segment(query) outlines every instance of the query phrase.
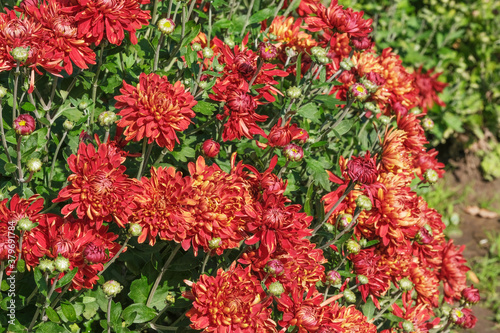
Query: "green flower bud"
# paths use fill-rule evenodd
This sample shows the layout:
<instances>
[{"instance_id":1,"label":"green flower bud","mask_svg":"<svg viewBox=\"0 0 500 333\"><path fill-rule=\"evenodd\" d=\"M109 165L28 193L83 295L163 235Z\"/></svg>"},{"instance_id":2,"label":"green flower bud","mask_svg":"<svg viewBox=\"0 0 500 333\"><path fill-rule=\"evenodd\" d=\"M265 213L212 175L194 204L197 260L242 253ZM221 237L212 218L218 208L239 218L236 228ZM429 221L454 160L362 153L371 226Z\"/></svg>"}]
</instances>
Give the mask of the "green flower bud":
<instances>
[{"instance_id":1,"label":"green flower bud","mask_svg":"<svg viewBox=\"0 0 500 333\"><path fill-rule=\"evenodd\" d=\"M28 217L22 217L17 223L16 228L21 231L29 231L34 228L37 224L32 222Z\"/></svg>"},{"instance_id":2,"label":"green flower bud","mask_svg":"<svg viewBox=\"0 0 500 333\"><path fill-rule=\"evenodd\" d=\"M28 48L20 47L16 47L11 51L11 55L17 63L18 62L25 62L27 59L29 55L29 46Z\"/></svg>"},{"instance_id":3,"label":"green flower bud","mask_svg":"<svg viewBox=\"0 0 500 333\"><path fill-rule=\"evenodd\" d=\"M142 233L142 227L138 224L134 223L130 223L129 226L128 232L130 236L137 237L141 235Z\"/></svg>"},{"instance_id":4,"label":"green flower bud","mask_svg":"<svg viewBox=\"0 0 500 333\"><path fill-rule=\"evenodd\" d=\"M301 96L301 92L300 88L293 86L287 89L287 93L288 97L295 99Z\"/></svg>"},{"instance_id":5,"label":"green flower bud","mask_svg":"<svg viewBox=\"0 0 500 333\"><path fill-rule=\"evenodd\" d=\"M193 43L192 45L192 49L197 52L202 50L202 48L200 44L198 43Z\"/></svg>"},{"instance_id":6,"label":"green flower bud","mask_svg":"<svg viewBox=\"0 0 500 333\"><path fill-rule=\"evenodd\" d=\"M346 243L347 251L350 253L355 255L359 253L361 249L361 247L358 242L357 242L353 240L350 240Z\"/></svg>"},{"instance_id":7,"label":"green flower bud","mask_svg":"<svg viewBox=\"0 0 500 333\"><path fill-rule=\"evenodd\" d=\"M317 47L311 47L311 54L316 57L322 57L326 56L326 50L324 48L315 46Z\"/></svg>"},{"instance_id":8,"label":"green flower bud","mask_svg":"<svg viewBox=\"0 0 500 333\"><path fill-rule=\"evenodd\" d=\"M280 282L278 281L271 283L268 289L271 295L272 294L274 296L279 296L283 293L285 292L284 288Z\"/></svg>"},{"instance_id":9,"label":"green flower bud","mask_svg":"<svg viewBox=\"0 0 500 333\"><path fill-rule=\"evenodd\" d=\"M422 126L425 130L430 131L434 127L434 123L431 118L425 117L422 121Z\"/></svg>"},{"instance_id":10,"label":"green flower bud","mask_svg":"<svg viewBox=\"0 0 500 333\"><path fill-rule=\"evenodd\" d=\"M57 270L61 272L65 272L69 270L70 266L70 261L66 258L60 255L54 260L54 265Z\"/></svg>"},{"instance_id":11,"label":"green flower bud","mask_svg":"<svg viewBox=\"0 0 500 333\"><path fill-rule=\"evenodd\" d=\"M175 303L175 292L168 292L165 298L165 302L167 305L171 305Z\"/></svg>"},{"instance_id":12,"label":"green flower bud","mask_svg":"<svg viewBox=\"0 0 500 333\"><path fill-rule=\"evenodd\" d=\"M325 228L326 230L326 231L330 233L334 233L335 231L335 226L334 226L328 222L323 225L324 230Z\"/></svg>"},{"instance_id":13,"label":"green flower bud","mask_svg":"<svg viewBox=\"0 0 500 333\"><path fill-rule=\"evenodd\" d=\"M391 122L391 118L387 116L383 115L381 115L378 119L382 124L386 125L390 123Z\"/></svg>"},{"instance_id":14,"label":"green flower bud","mask_svg":"<svg viewBox=\"0 0 500 333\"><path fill-rule=\"evenodd\" d=\"M347 302L352 304L356 302L356 296L353 291L352 291L349 289L345 289L343 292L344 297Z\"/></svg>"},{"instance_id":15,"label":"green flower bud","mask_svg":"<svg viewBox=\"0 0 500 333\"><path fill-rule=\"evenodd\" d=\"M340 63L340 68L346 71L352 70L351 69L354 65L354 63L349 59L343 59Z\"/></svg>"},{"instance_id":16,"label":"green flower bud","mask_svg":"<svg viewBox=\"0 0 500 333\"><path fill-rule=\"evenodd\" d=\"M342 214L338 216L337 220L337 224L340 229L343 229L348 227L352 221L353 220L353 216L350 214Z\"/></svg>"},{"instance_id":17,"label":"green flower bud","mask_svg":"<svg viewBox=\"0 0 500 333\"><path fill-rule=\"evenodd\" d=\"M362 248L366 247L366 246L368 242L365 238L363 238L359 240L359 243Z\"/></svg>"},{"instance_id":18,"label":"green flower bud","mask_svg":"<svg viewBox=\"0 0 500 333\"><path fill-rule=\"evenodd\" d=\"M342 281L341 274L336 271L332 271L334 270L327 272L326 277L326 284L336 286L341 285Z\"/></svg>"},{"instance_id":19,"label":"green flower bud","mask_svg":"<svg viewBox=\"0 0 500 333\"><path fill-rule=\"evenodd\" d=\"M106 296L110 297L114 297L119 293L120 293L123 288L123 286L121 286L119 282L112 280L105 282L102 286L102 288Z\"/></svg>"},{"instance_id":20,"label":"green flower bud","mask_svg":"<svg viewBox=\"0 0 500 333\"><path fill-rule=\"evenodd\" d=\"M363 195L359 195L356 200L357 207L361 208L359 209L370 211L372 208L372 204L370 200L367 196Z\"/></svg>"},{"instance_id":21,"label":"green flower bud","mask_svg":"<svg viewBox=\"0 0 500 333\"><path fill-rule=\"evenodd\" d=\"M54 263L52 260L48 259L41 259L39 262L38 268L43 272L48 272L50 273L54 271L55 267L54 268Z\"/></svg>"},{"instance_id":22,"label":"green flower bud","mask_svg":"<svg viewBox=\"0 0 500 333\"><path fill-rule=\"evenodd\" d=\"M235 47L235 42L231 39L233 38L227 37L224 39L224 43L230 48L231 48L231 49Z\"/></svg>"},{"instance_id":23,"label":"green flower bud","mask_svg":"<svg viewBox=\"0 0 500 333\"><path fill-rule=\"evenodd\" d=\"M431 184L433 184L437 182L439 178L438 174L435 170L431 169L427 169L424 173L423 176L426 181Z\"/></svg>"},{"instance_id":24,"label":"green flower bud","mask_svg":"<svg viewBox=\"0 0 500 333\"><path fill-rule=\"evenodd\" d=\"M209 47L205 47L202 52L204 57L208 59L212 58L214 55L214 54L213 50Z\"/></svg>"},{"instance_id":25,"label":"green flower bud","mask_svg":"<svg viewBox=\"0 0 500 333\"><path fill-rule=\"evenodd\" d=\"M4 86L0 85L0 98L6 97L4 96L7 94L7 90Z\"/></svg>"},{"instance_id":26,"label":"green flower bud","mask_svg":"<svg viewBox=\"0 0 500 333\"><path fill-rule=\"evenodd\" d=\"M413 289L414 285L407 277L403 278L398 282L400 289L404 292L405 292L409 291Z\"/></svg>"},{"instance_id":27,"label":"green flower bud","mask_svg":"<svg viewBox=\"0 0 500 333\"><path fill-rule=\"evenodd\" d=\"M103 126L108 127L115 123L117 117L115 113L110 111L104 111L106 112L102 112L99 116L98 119L100 126Z\"/></svg>"},{"instance_id":28,"label":"green flower bud","mask_svg":"<svg viewBox=\"0 0 500 333\"><path fill-rule=\"evenodd\" d=\"M213 68L218 72L222 72L224 69L224 65L220 64L217 65Z\"/></svg>"},{"instance_id":29,"label":"green flower bud","mask_svg":"<svg viewBox=\"0 0 500 333\"><path fill-rule=\"evenodd\" d=\"M42 164L41 160L37 158L31 158L27 163L26 165L28 170L31 172L37 172L41 170Z\"/></svg>"},{"instance_id":30,"label":"green flower bud","mask_svg":"<svg viewBox=\"0 0 500 333\"><path fill-rule=\"evenodd\" d=\"M88 108L89 106L89 102L85 100L83 100L79 103L78 107L80 110L84 110Z\"/></svg>"},{"instance_id":31,"label":"green flower bud","mask_svg":"<svg viewBox=\"0 0 500 333\"><path fill-rule=\"evenodd\" d=\"M417 115L422 113L421 109L417 107L413 107L415 108L410 109L410 112Z\"/></svg>"},{"instance_id":32,"label":"green flower bud","mask_svg":"<svg viewBox=\"0 0 500 333\"><path fill-rule=\"evenodd\" d=\"M318 56L317 59L318 62L325 65L331 63L332 60L326 56Z\"/></svg>"},{"instance_id":33,"label":"green flower bud","mask_svg":"<svg viewBox=\"0 0 500 333\"><path fill-rule=\"evenodd\" d=\"M209 240L208 245L211 250L217 249L218 248L222 245L222 241L220 237L216 237L218 238L211 238L213 239Z\"/></svg>"},{"instance_id":34,"label":"green flower bud","mask_svg":"<svg viewBox=\"0 0 500 333\"><path fill-rule=\"evenodd\" d=\"M369 278L364 275L358 275L357 277L360 284L364 285L369 283Z\"/></svg>"},{"instance_id":35,"label":"green flower bud","mask_svg":"<svg viewBox=\"0 0 500 333\"><path fill-rule=\"evenodd\" d=\"M404 331L407 332L412 332L414 331L414 327L413 323L407 320L404 320L402 326Z\"/></svg>"},{"instance_id":36,"label":"green flower bud","mask_svg":"<svg viewBox=\"0 0 500 333\"><path fill-rule=\"evenodd\" d=\"M65 120L63 124L63 128L68 131L74 128L74 124L73 122L69 120Z\"/></svg>"},{"instance_id":37,"label":"green flower bud","mask_svg":"<svg viewBox=\"0 0 500 333\"><path fill-rule=\"evenodd\" d=\"M208 87L208 82L206 81L200 81L199 83L199 87L204 90Z\"/></svg>"}]
</instances>

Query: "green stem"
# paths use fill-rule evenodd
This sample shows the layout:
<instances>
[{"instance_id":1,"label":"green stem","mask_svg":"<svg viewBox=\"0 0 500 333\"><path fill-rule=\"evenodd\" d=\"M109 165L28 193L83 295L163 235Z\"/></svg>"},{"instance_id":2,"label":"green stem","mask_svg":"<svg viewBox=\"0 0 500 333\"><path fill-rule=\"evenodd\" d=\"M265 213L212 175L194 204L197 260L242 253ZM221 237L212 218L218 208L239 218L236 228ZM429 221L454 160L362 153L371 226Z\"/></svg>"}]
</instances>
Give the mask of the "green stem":
<instances>
[{"instance_id":1,"label":"green stem","mask_svg":"<svg viewBox=\"0 0 500 333\"><path fill-rule=\"evenodd\" d=\"M108 298L107 313L107 332L110 333L111 333L111 306L112 298L110 297Z\"/></svg>"},{"instance_id":2,"label":"green stem","mask_svg":"<svg viewBox=\"0 0 500 333\"><path fill-rule=\"evenodd\" d=\"M279 178L281 178L282 175L287 168L289 164L290 160L287 159L286 163L285 164L280 170L277 176Z\"/></svg>"},{"instance_id":3,"label":"green stem","mask_svg":"<svg viewBox=\"0 0 500 333\"><path fill-rule=\"evenodd\" d=\"M2 101L0 98L0 131L2 143L4 149L6 153L7 157L9 163L12 163L12 160L10 155L8 151L8 148L6 140L5 135L3 124L3 112Z\"/></svg>"},{"instance_id":4,"label":"green stem","mask_svg":"<svg viewBox=\"0 0 500 333\"><path fill-rule=\"evenodd\" d=\"M212 29L212 10L211 1L207 4L209 4L209 8L208 23L207 43L207 47L210 47L210 40Z\"/></svg>"},{"instance_id":5,"label":"green stem","mask_svg":"<svg viewBox=\"0 0 500 333\"><path fill-rule=\"evenodd\" d=\"M94 121L95 107L97 96L98 81L101 70L102 65L102 61L104 49L104 43L101 43L100 51L99 54L99 58L93 82L92 91L92 102L93 102L91 114L88 121L89 128L92 130L94 125Z\"/></svg>"},{"instance_id":6,"label":"green stem","mask_svg":"<svg viewBox=\"0 0 500 333\"><path fill-rule=\"evenodd\" d=\"M177 244L177 245L173 250L166 262L162 268L150 292L146 305L147 306L149 307L153 299L155 293L164 274L168 268L170 264L174 258L176 254L181 247L181 244Z\"/></svg>"},{"instance_id":7,"label":"green stem","mask_svg":"<svg viewBox=\"0 0 500 333\"><path fill-rule=\"evenodd\" d=\"M52 162L51 167L48 183L48 187L50 188L53 177L55 166L57 159L58 154L61 147L65 138L67 135L67 130L65 130L61 139L58 144L56 148Z\"/></svg>"},{"instance_id":8,"label":"green stem","mask_svg":"<svg viewBox=\"0 0 500 333\"><path fill-rule=\"evenodd\" d=\"M16 70L13 75L14 75L14 82L13 99L12 118L13 120L16 119L17 115L17 103L18 85L20 73L20 65L18 61L16 68Z\"/></svg>"},{"instance_id":9,"label":"green stem","mask_svg":"<svg viewBox=\"0 0 500 333\"><path fill-rule=\"evenodd\" d=\"M143 144L141 157L142 159L138 170L137 179L140 180L142 176L142 170L145 162L145 158L147 146L147 141L149 140L145 137L143 140Z\"/></svg>"},{"instance_id":10,"label":"green stem","mask_svg":"<svg viewBox=\"0 0 500 333\"><path fill-rule=\"evenodd\" d=\"M160 155L153 164L153 166L154 166L162 162L165 155L167 154L168 150L169 149L165 148L161 151L161 154Z\"/></svg>"},{"instance_id":11,"label":"green stem","mask_svg":"<svg viewBox=\"0 0 500 333\"><path fill-rule=\"evenodd\" d=\"M42 319L44 315L46 307L47 307L50 300L50 298L54 291L58 280L58 278L56 277L47 296L42 308ZM28 332L31 332L35 323L39 316L41 307L39 305L28 328ZM47 274L46 277L48 277Z\"/></svg>"},{"instance_id":12,"label":"green stem","mask_svg":"<svg viewBox=\"0 0 500 333\"><path fill-rule=\"evenodd\" d=\"M246 27L248 26L250 17L251 16L253 7L255 0L251 0L251 2L248 8L247 15L246 15L244 24L242 29L240 33L240 37L242 37L246 31Z\"/></svg>"},{"instance_id":13,"label":"green stem","mask_svg":"<svg viewBox=\"0 0 500 333\"><path fill-rule=\"evenodd\" d=\"M388 304L372 319L372 322L374 322L380 318L393 304L397 301L402 294L404 292L401 290L399 290L394 296Z\"/></svg>"},{"instance_id":14,"label":"green stem","mask_svg":"<svg viewBox=\"0 0 500 333\"><path fill-rule=\"evenodd\" d=\"M23 172L21 164L21 160L22 156L21 151L21 147L22 135L18 135L17 143L16 148L17 156L17 160L18 178L18 182L21 184L23 181Z\"/></svg>"},{"instance_id":15,"label":"green stem","mask_svg":"<svg viewBox=\"0 0 500 333\"><path fill-rule=\"evenodd\" d=\"M155 51L154 61L153 68L153 72L156 72L158 69L159 56L161 48L161 47L163 44L165 36L162 32L161 35L158 41L158 43L157 47Z\"/></svg>"},{"instance_id":16,"label":"green stem","mask_svg":"<svg viewBox=\"0 0 500 333\"><path fill-rule=\"evenodd\" d=\"M204 274L206 265L210 256L210 254L208 251L205 256L204 262L203 262L201 274Z\"/></svg>"},{"instance_id":17,"label":"green stem","mask_svg":"<svg viewBox=\"0 0 500 333\"><path fill-rule=\"evenodd\" d=\"M131 238L131 236L128 236L121 248L119 250L113 257L110 261L106 263L106 264L103 268L97 275L97 276L101 276L106 269L113 263L124 250L126 247L128 243Z\"/></svg>"}]
</instances>

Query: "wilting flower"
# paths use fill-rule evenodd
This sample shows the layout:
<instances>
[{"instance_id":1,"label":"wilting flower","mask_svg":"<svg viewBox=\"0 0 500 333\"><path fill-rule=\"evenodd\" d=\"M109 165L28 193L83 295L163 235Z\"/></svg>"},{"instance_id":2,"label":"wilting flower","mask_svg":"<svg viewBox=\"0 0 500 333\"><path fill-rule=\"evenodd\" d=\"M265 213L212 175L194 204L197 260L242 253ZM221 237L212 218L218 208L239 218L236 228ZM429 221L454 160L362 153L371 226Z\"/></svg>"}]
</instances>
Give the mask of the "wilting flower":
<instances>
[{"instance_id":1,"label":"wilting flower","mask_svg":"<svg viewBox=\"0 0 500 333\"><path fill-rule=\"evenodd\" d=\"M185 314L191 321L191 328L208 332L235 332L250 333L263 331L268 332L277 332L275 323L270 317L272 309L267 307L272 303L272 298L268 298L257 278L250 273L250 266L244 269L235 263L226 271L219 269L215 277L205 275L201 275L198 282L185 281L192 289L183 296L193 301L193 307Z\"/></svg>"},{"instance_id":2,"label":"wilting flower","mask_svg":"<svg viewBox=\"0 0 500 333\"><path fill-rule=\"evenodd\" d=\"M220 150L220 144L212 139L209 139L205 141L202 146L203 154L207 157L212 158L217 156Z\"/></svg>"},{"instance_id":3,"label":"wilting flower","mask_svg":"<svg viewBox=\"0 0 500 333\"><path fill-rule=\"evenodd\" d=\"M27 114L21 114L21 115L17 117L14 121L14 122L13 126L16 133L23 136L31 134L35 129L36 128L36 124L34 119L31 115Z\"/></svg>"},{"instance_id":4,"label":"wilting flower","mask_svg":"<svg viewBox=\"0 0 500 333\"><path fill-rule=\"evenodd\" d=\"M125 174L126 167L121 164L126 160L116 148L108 144L99 144L97 149L91 144L80 143L77 155L71 155L68 159L69 168L73 173L68 178L70 184L61 190L54 202L61 202L71 199L72 203L65 205L61 211L67 218L74 210L79 218L88 217L92 224L101 225L103 221L109 221L113 218L122 228L128 221L128 217L131 213L133 193L139 190L138 185Z\"/></svg>"},{"instance_id":5,"label":"wilting flower","mask_svg":"<svg viewBox=\"0 0 500 333\"><path fill-rule=\"evenodd\" d=\"M147 136L149 144L155 142L161 147L165 147L172 152L175 142L180 143L175 132L186 130L195 114L191 108L197 104L192 95L184 89L184 87L178 80L173 86L168 80L166 76L161 77L154 73L148 74L140 73L139 82L136 87L123 82L123 88L119 89L123 95L114 97L118 102L114 105L118 109L122 109L118 114L123 117L117 124L118 127L127 127L124 133L128 141L132 140L139 141Z\"/></svg>"},{"instance_id":6,"label":"wilting flower","mask_svg":"<svg viewBox=\"0 0 500 333\"><path fill-rule=\"evenodd\" d=\"M375 155L372 159L368 150L364 157L352 157L347 163L347 171L349 176L352 181L357 182L368 185L373 183L377 180L378 174Z\"/></svg>"}]
</instances>

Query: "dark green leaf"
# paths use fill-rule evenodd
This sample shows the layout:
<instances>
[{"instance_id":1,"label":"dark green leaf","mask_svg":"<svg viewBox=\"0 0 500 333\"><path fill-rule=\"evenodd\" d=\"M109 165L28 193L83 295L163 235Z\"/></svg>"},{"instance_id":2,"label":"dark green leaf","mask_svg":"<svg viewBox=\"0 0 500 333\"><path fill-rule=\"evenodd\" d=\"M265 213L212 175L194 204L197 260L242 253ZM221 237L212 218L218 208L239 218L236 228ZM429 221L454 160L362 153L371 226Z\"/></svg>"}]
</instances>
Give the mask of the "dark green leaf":
<instances>
[{"instance_id":1,"label":"dark green leaf","mask_svg":"<svg viewBox=\"0 0 500 333\"><path fill-rule=\"evenodd\" d=\"M341 121L339 125L334 129L337 133L338 135L342 136L348 132L350 130L354 123L354 122L355 121L348 119Z\"/></svg>"},{"instance_id":2,"label":"dark green leaf","mask_svg":"<svg viewBox=\"0 0 500 333\"><path fill-rule=\"evenodd\" d=\"M346 277L354 277L357 275L352 273L351 273L347 271L342 270L338 270L340 271L337 271L341 276Z\"/></svg>"},{"instance_id":3,"label":"dark green leaf","mask_svg":"<svg viewBox=\"0 0 500 333\"><path fill-rule=\"evenodd\" d=\"M272 6L271 8L267 8L260 10L251 16L249 20L249 24L259 23L271 17L274 13L275 10Z\"/></svg>"},{"instance_id":4,"label":"dark green leaf","mask_svg":"<svg viewBox=\"0 0 500 333\"><path fill-rule=\"evenodd\" d=\"M6 173L7 174L9 174L13 173L17 171L17 167L16 164L10 163L6 163L4 167L4 169Z\"/></svg>"},{"instance_id":5,"label":"dark green leaf","mask_svg":"<svg viewBox=\"0 0 500 333\"><path fill-rule=\"evenodd\" d=\"M46 313L48 317L51 322L60 323L60 319L56 311L49 306L49 307L46 308Z\"/></svg>"},{"instance_id":6,"label":"dark green leaf","mask_svg":"<svg viewBox=\"0 0 500 333\"><path fill-rule=\"evenodd\" d=\"M38 333L69 333L70 331L63 327L56 324L57 323L49 322L45 322L38 326L35 331Z\"/></svg>"},{"instance_id":7,"label":"dark green leaf","mask_svg":"<svg viewBox=\"0 0 500 333\"><path fill-rule=\"evenodd\" d=\"M58 280L56 285L56 289L64 287L65 285L71 282L73 278L76 274L78 270L78 267L74 267L72 271L66 273L62 278Z\"/></svg>"},{"instance_id":8,"label":"dark green leaf","mask_svg":"<svg viewBox=\"0 0 500 333\"><path fill-rule=\"evenodd\" d=\"M152 319L156 316L156 311L150 308L143 304L132 304L123 310L122 316L125 321L129 323L143 323L148 321Z\"/></svg>"},{"instance_id":9,"label":"dark green leaf","mask_svg":"<svg viewBox=\"0 0 500 333\"><path fill-rule=\"evenodd\" d=\"M317 101L324 106L329 109L336 109L338 105L342 105L347 103L336 98L332 96L334 95L319 95L313 99Z\"/></svg>"},{"instance_id":10,"label":"dark green leaf","mask_svg":"<svg viewBox=\"0 0 500 333\"><path fill-rule=\"evenodd\" d=\"M128 295L134 302L135 303L141 303L145 304L149 295L149 292L152 286L148 284L147 277L145 276L141 276L141 278L137 279L132 282L130 287L130 291Z\"/></svg>"},{"instance_id":11,"label":"dark green leaf","mask_svg":"<svg viewBox=\"0 0 500 333\"><path fill-rule=\"evenodd\" d=\"M216 105L215 105L212 103L207 102L203 101L198 101L198 103L192 108L195 113L200 113L204 115L211 116L216 109Z\"/></svg>"},{"instance_id":12,"label":"dark green leaf","mask_svg":"<svg viewBox=\"0 0 500 333\"><path fill-rule=\"evenodd\" d=\"M307 169L314 179L314 182L319 185L324 189L328 191L330 191L330 183L328 177L328 175L324 167L314 159L310 158L307 158L306 161L307 165Z\"/></svg>"},{"instance_id":13,"label":"dark green leaf","mask_svg":"<svg viewBox=\"0 0 500 333\"><path fill-rule=\"evenodd\" d=\"M320 119L321 113L317 107L315 103L309 103L307 104L302 106L296 113L302 116L306 119L308 119L316 123L320 123Z\"/></svg>"},{"instance_id":14,"label":"dark green leaf","mask_svg":"<svg viewBox=\"0 0 500 333\"><path fill-rule=\"evenodd\" d=\"M34 275L35 283L37 284L39 291L42 295L47 296L47 285L44 277L40 270L39 270L37 266L34 270Z\"/></svg>"},{"instance_id":15,"label":"dark green leaf","mask_svg":"<svg viewBox=\"0 0 500 333\"><path fill-rule=\"evenodd\" d=\"M371 298L367 298L367 302L363 305L362 310L363 313L368 319L372 319L374 315L375 309L375 305L372 300Z\"/></svg>"},{"instance_id":16,"label":"dark green leaf","mask_svg":"<svg viewBox=\"0 0 500 333\"><path fill-rule=\"evenodd\" d=\"M61 304L61 308L62 312L67 319L71 322L75 322L77 319L76 312L72 304L68 302L66 302Z\"/></svg>"}]
</instances>

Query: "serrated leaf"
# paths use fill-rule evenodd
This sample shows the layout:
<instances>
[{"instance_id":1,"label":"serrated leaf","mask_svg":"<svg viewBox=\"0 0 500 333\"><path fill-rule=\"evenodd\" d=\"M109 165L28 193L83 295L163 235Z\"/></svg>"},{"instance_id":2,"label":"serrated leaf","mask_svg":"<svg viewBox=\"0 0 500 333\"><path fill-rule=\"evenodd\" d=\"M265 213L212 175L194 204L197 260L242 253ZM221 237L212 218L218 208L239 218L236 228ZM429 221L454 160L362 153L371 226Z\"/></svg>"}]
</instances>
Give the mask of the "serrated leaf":
<instances>
[{"instance_id":1,"label":"serrated leaf","mask_svg":"<svg viewBox=\"0 0 500 333\"><path fill-rule=\"evenodd\" d=\"M17 167L16 164L10 163L7 162L4 166L4 169L7 175L13 173L17 171Z\"/></svg>"},{"instance_id":2,"label":"serrated leaf","mask_svg":"<svg viewBox=\"0 0 500 333\"><path fill-rule=\"evenodd\" d=\"M77 122L83 115L83 112L76 108L68 108L62 112L62 116L63 115L69 120L73 122Z\"/></svg>"},{"instance_id":3,"label":"serrated leaf","mask_svg":"<svg viewBox=\"0 0 500 333\"><path fill-rule=\"evenodd\" d=\"M65 274L62 278L57 281L56 288L61 288L65 286L67 284L71 282L73 278L76 274L78 270L78 267L74 267L73 270Z\"/></svg>"},{"instance_id":4,"label":"serrated leaf","mask_svg":"<svg viewBox=\"0 0 500 333\"><path fill-rule=\"evenodd\" d=\"M63 327L56 324L57 323L49 322L45 322L38 326L35 331L38 333L69 333L70 331Z\"/></svg>"},{"instance_id":5,"label":"serrated leaf","mask_svg":"<svg viewBox=\"0 0 500 333\"><path fill-rule=\"evenodd\" d=\"M49 307L46 308L46 312L48 319L52 322L56 323L60 323L60 319L56 311L49 306Z\"/></svg>"},{"instance_id":6,"label":"serrated leaf","mask_svg":"<svg viewBox=\"0 0 500 333\"><path fill-rule=\"evenodd\" d=\"M77 319L76 312L73 306L73 305L68 302L61 304L61 310L65 317L71 322L75 322Z\"/></svg>"},{"instance_id":7,"label":"serrated leaf","mask_svg":"<svg viewBox=\"0 0 500 333\"><path fill-rule=\"evenodd\" d=\"M299 108L301 109L296 112L300 115L306 119L308 119L316 123L320 123L320 119L321 113L315 103L309 103Z\"/></svg>"},{"instance_id":8,"label":"serrated leaf","mask_svg":"<svg viewBox=\"0 0 500 333\"><path fill-rule=\"evenodd\" d=\"M267 8L260 10L251 16L249 20L249 24L259 23L269 18L273 15L275 10L273 6L272 8Z\"/></svg>"},{"instance_id":9,"label":"serrated leaf","mask_svg":"<svg viewBox=\"0 0 500 333\"><path fill-rule=\"evenodd\" d=\"M39 291L42 295L47 296L47 284L44 277L40 270L39 270L37 266L34 270L34 278L35 282L38 287Z\"/></svg>"},{"instance_id":10,"label":"serrated leaf","mask_svg":"<svg viewBox=\"0 0 500 333\"><path fill-rule=\"evenodd\" d=\"M313 98L317 101L322 105L329 109L334 109L338 108L337 105L341 105L346 104L346 102L335 98L333 95L320 95Z\"/></svg>"},{"instance_id":11,"label":"serrated leaf","mask_svg":"<svg viewBox=\"0 0 500 333\"><path fill-rule=\"evenodd\" d=\"M190 33L186 36L185 37L182 42L181 47L187 46L199 33L201 29L201 25L197 25L193 27Z\"/></svg>"},{"instance_id":12,"label":"serrated leaf","mask_svg":"<svg viewBox=\"0 0 500 333\"><path fill-rule=\"evenodd\" d=\"M374 315L375 309L375 305L372 300L370 296L368 299L367 297L367 302L363 305L362 310L363 314L369 319L372 319Z\"/></svg>"},{"instance_id":13,"label":"serrated leaf","mask_svg":"<svg viewBox=\"0 0 500 333\"><path fill-rule=\"evenodd\" d=\"M330 185L331 187L328 177L328 175L324 167L319 163L315 160L307 157L306 161L307 165L307 169L314 179L314 182L319 185L324 189L328 191L330 191Z\"/></svg>"},{"instance_id":14,"label":"serrated leaf","mask_svg":"<svg viewBox=\"0 0 500 333\"><path fill-rule=\"evenodd\" d=\"M132 304L123 310L122 316L125 321L129 323L143 323L148 321L152 319L156 316L156 311L150 308L143 304Z\"/></svg>"},{"instance_id":15,"label":"serrated leaf","mask_svg":"<svg viewBox=\"0 0 500 333\"><path fill-rule=\"evenodd\" d=\"M341 276L346 277L354 277L357 275L344 270L340 270L338 271L337 271Z\"/></svg>"},{"instance_id":16,"label":"serrated leaf","mask_svg":"<svg viewBox=\"0 0 500 333\"><path fill-rule=\"evenodd\" d=\"M341 136L347 133L352 127L354 123L354 121L349 119L344 119L346 120L341 121L334 129L337 134Z\"/></svg>"},{"instance_id":17,"label":"serrated leaf","mask_svg":"<svg viewBox=\"0 0 500 333\"><path fill-rule=\"evenodd\" d=\"M141 303L145 304L149 295L149 292L152 286L148 284L147 277L145 276L141 276L141 278L137 279L132 282L130 287L130 291L128 295L134 302L135 303Z\"/></svg>"},{"instance_id":18,"label":"serrated leaf","mask_svg":"<svg viewBox=\"0 0 500 333\"><path fill-rule=\"evenodd\" d=\"M198 101L198 103L192 108L195 113L200 113L204 115L211 116L214 112L217 106L212 103L207 102L203 101Z\"/></svg>"}]
</instances>

